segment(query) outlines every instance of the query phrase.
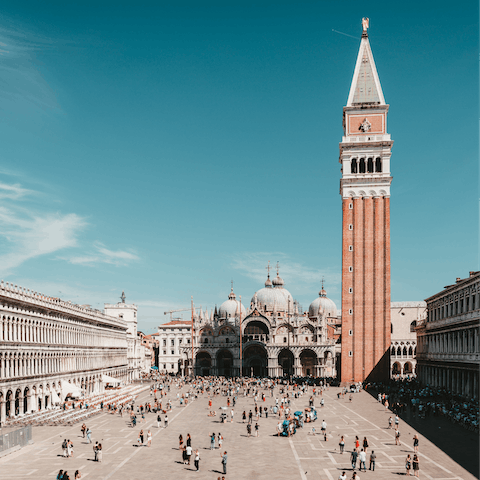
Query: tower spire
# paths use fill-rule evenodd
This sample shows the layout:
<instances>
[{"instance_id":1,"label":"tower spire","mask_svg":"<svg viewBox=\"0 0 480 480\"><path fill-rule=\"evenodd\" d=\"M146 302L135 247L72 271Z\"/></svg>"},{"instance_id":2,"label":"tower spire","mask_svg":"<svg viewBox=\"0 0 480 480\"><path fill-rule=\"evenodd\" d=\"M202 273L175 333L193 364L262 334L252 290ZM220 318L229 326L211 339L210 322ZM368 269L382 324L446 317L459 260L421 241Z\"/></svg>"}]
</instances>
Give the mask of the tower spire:
<instances>
[{"instance_id":1,"label":"tower spire","mask_svg":"<svg viewBox=\"0 0 480 480\"><path fill-rule=\"evenodd\" d=\"M385 105L385 101L369 42L367 30L369 25L369 18L362 18L363 31L352 82L347 103L347 107L364 104L371 105Z\"/></svg>"}]
</instances>

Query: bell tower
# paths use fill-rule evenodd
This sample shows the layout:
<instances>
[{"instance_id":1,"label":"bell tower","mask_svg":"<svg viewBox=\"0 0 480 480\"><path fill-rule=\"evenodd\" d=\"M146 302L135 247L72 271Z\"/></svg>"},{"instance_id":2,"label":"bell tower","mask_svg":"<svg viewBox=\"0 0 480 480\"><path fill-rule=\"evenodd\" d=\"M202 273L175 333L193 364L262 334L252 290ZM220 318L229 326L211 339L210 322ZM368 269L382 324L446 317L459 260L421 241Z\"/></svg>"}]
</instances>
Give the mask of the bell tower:
<instances>
[{"instance_id":1,"label":"bell tower","mask_svg":"<svg viewBox=\"0 0 480 480\"><path fill-rule=\"evenodd\" d=\"M370 380L386 380L389 376L389 352L391 332L390 306L390 187L392 179L390 172L390 159L393 142L387 132L387 115L389 107L385 102L368 38L368 18L363 18L363 32L347 104L343 109L343 123L344 135L340 144L340 162L342 166L342 177L340 183L343 215L342 226L342 333L341 378L342 383Z\"/></svg>"}]
</instances>

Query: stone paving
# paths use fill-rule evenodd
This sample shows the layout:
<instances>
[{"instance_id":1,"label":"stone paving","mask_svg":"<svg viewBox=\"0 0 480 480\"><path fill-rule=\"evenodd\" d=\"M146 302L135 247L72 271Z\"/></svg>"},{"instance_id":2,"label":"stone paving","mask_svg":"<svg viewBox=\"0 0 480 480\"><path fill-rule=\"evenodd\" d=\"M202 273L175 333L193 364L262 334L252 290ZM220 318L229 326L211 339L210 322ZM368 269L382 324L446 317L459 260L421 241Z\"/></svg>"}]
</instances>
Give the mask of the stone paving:
<instances>
[{"instance_id":1,"label":"stone paving","mask_svg":"<svg viewBox=\"0 0 480 480\"><path fill-rule=\"evenodd\" d=\"M174 406L169 415L169 427L156 428L156 415L148 414L145 422L132 429L127 418L105 413L94 417L88 424L92 430L92 440L103 443L104 451L102 463L93 462L92 446L81 436L79 424L72 427L35 427L33 433L35 443L0 459L0 479L55 479L59 469L67 470L72 480L76 469L81 470L82 478L95 479L131 480L148 478L215 479L222 476L220 449L210 450L210 433L221 433L224 438L222 450L228 450L227 479L308 479L337 480L342 471L346 471L348 480L352 477L350 454L356 434L362 440L365 435L377 455L376 470L359 473L361 478L389 480L405 474L404 463L407 453L413 454L412 438L416 431L400 420L401 446L395 446L394 431L386 428L391 413L364 391L353 395L352 403L347 398L337 400L338 387L324 392L325 408L317 407L318 421L307 425L291 438L275 436L276 418L259 418L260 437L247 437L246 424L242 424L241 413L255 408L253 399L239 396L233 423L222 424L217 417L208 417L208 396L204 396L186 406L179 406L174 386L170 395ZM470 479L476 478L430 442L420 435L420 477L431 480ZM200 471L195 471L194 466L183 465L178 445L179 433L186 437L189 432L192 437L192 447L200 450ZM145 433L151 428L153 436L152 447L137 446L137 436L142 427ZM74 442L75 453L73 458L62 458L61 443L65 437ZM327 422L328 442L324 441L323 436L310 434L312 425L319 431L323 418ZM293 401L293 410L302 409L308 405L308 395ZM214 397L213 408L218 412L220 406L226 406L226 397ZM341 456L338 446L340 435L345 435L346 452ZM151 398L146 391L136 402L144 402ZM266 406L272 405L275 401L267 395ZM314 401L318 406L320 402L318 395ZM477 451L472 451L473 456L479 455Z\"/></svg>"}]
</instances>

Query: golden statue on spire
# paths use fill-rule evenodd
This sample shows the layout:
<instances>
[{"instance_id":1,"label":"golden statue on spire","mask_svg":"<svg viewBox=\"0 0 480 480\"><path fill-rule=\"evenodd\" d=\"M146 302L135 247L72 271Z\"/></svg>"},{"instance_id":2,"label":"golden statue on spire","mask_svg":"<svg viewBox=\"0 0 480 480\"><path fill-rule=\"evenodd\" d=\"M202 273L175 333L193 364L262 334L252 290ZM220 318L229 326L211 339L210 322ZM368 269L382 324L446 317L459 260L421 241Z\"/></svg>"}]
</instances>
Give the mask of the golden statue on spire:
<instances>
[{"instance_id":1,"label":"golden statue on spire","mask_svg":"<svg viewBox=\"0 0 480 480\"><path fill-rule=\"evenodd\" d=\"M363 30L362 35L368 36L367 29L368 31L369 25L369 18L365 17L363 18L362 19L362 24Z\"/></svg>"}]
</instances>

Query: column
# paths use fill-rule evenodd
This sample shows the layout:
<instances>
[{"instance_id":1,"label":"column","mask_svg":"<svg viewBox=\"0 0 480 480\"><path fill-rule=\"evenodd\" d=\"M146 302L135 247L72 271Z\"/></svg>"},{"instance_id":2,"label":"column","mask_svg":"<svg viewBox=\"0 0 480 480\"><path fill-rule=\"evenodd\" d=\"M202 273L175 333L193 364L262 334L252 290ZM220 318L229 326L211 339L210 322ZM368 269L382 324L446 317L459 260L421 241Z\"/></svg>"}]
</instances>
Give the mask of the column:
<instances>
[{"instance_id":1,"label":"column","mask_svg":"<svg viewBox=\"0 0 480 480\"><path fill-rule=\"evenodd\" d=\"M2 397L2 401L0 401L0 421L2 424L3 425L6 419L6 407L5 402Z\"/></svg>"}]
</instances>

